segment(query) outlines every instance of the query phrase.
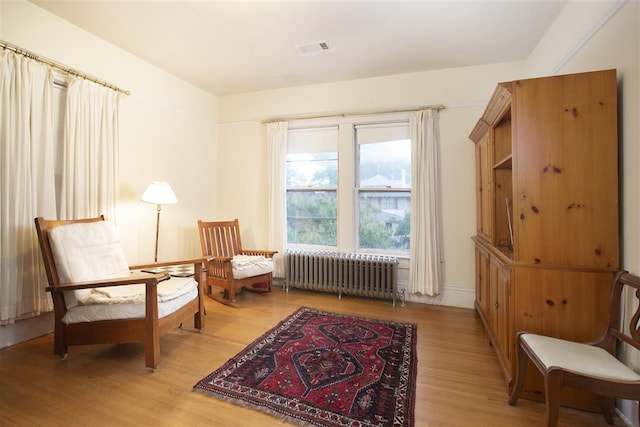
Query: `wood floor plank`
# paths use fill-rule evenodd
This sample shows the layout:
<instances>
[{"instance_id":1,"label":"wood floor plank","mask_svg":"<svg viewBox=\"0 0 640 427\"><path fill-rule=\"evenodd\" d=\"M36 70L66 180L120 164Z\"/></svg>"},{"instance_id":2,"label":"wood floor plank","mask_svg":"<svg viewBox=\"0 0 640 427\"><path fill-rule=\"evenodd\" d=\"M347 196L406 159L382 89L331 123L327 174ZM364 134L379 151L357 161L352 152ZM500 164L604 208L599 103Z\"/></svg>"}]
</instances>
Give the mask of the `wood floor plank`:
<instances>
[{"instance_id":1,"label":"wood floor plank","mask_svg":"<svg viewBox=\"0 0 640 427\"><path fill-rule=\"evenodd\" d=\"M416 399L416 426L543 426L544 405L521 399L516 407L511 407L495 353L490 346L479 318L473 310L409 303L404 307L393 307L389 302L351 297L339 299L335 295L293 290L287 294L277 287L271 294L241 293L235 307L207 301L206 328L200 333L187 324L162 338L160 368L156 373L144 368L144 349L141 343L70 347L68 359L63 361L53 355L52 334L0 350L0 426L7 426L203 426L279 426L288 424L270 415L222 401L191 389L199 380L216 369L300 306L305 306L341 313L417 324L418 365ZM562 408L559 426L606 426L604 419L598 414ZM624 426L621 420L615 419L615 426Z\"/></svg>"}]
</instances>

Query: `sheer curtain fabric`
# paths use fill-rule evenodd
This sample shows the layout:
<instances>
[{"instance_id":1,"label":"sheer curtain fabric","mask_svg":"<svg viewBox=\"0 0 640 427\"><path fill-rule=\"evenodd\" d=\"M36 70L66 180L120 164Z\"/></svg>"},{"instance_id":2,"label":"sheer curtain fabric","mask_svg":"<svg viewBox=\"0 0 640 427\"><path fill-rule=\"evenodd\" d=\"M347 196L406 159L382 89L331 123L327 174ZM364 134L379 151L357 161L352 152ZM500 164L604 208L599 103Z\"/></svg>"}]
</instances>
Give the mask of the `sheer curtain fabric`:
<instances>
[{"instance_id":1,"label":"sheer curtain fabric","mask_svg":"<svg viewBox=\"0 0 640 427\"><path fill-rule=\"evenodd\" d=\"M0 325L12 324L18 318L36 316L42 311L52 311L52 306L49 295L45 291L46 277L38 249L33 220L38 215L52 218L56 217L53 129L53 74L49 68L35 61L4 49L0 51L0 272Z\"/></svg>"},{"instance_id":2,"label":"sheer curtain fabric","mask_svg":"<svg viewBox=\"0 0 640 427\"><path fill-rule=\"evenodd\" d=\"M267 124L267 138L269 154L268 175L270 180L269 191L269 210L270 214L269 249L279 251L274 257L274 277L283 278L285 274L284 267L284 255L285 251L287 226L286 221L286 187L285 183L286 175L286 145L288 126L288 122L281 121Z\"/></svg>"},{"instance_id":3,"label":"sheer curtain fabric","mask_svg":"<svg viewBox=\"0 0 640 427\"><path fill-rule=\"evenodd\" d=\"M105 215L110 221L115 221L116 204L118 140L118 92L85 79L72 76L68 79L67 99L63 143L63 173L61 191L60 219L75 219Z\"/></svg>"},{"instance_id":4,"label":"sheer curtain fabric","mask_svg":"<svg viewBox=\"0 0 640 427\"><path fill-rule=\"evenodd\" d=\"M46 292L47 281L40 255L33 221L35 217L74 219L104 214L111 220L115 220L118 141L118 92L92 82L75 77L68 78L67 102L64 113L65 119L62 153L61 189L56 188L56 157L58 153L54 128L54 76L50 67L6 49L0 49L0 321L0 325L10 324L19 319L36 316L41 312L53 310L50 297ZM60 194L60 206L56 201L56 194Z\"/></svg>"},{"instance_id":5,"label":"sheer curtain fabric","mask_svg":"<svg viewBox=\"0 0 640 427\"><path fill-rule=\"evenodd\" d=\"M410 113L410 125L412 150L412 170L411 231L410 263L408 293L432 296L440 294L442 290L443 275L442 228L441 210L439 140L438 119L439 115L438 111L429 109Z\"/></svg>"}]
</instances>

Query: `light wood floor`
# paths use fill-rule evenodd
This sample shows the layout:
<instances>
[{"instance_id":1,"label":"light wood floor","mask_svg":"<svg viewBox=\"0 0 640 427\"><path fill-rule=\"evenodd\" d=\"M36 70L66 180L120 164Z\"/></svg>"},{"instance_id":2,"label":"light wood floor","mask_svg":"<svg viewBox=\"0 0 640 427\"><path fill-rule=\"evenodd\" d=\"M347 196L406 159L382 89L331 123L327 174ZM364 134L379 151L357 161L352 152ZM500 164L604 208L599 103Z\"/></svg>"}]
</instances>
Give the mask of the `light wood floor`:
<instances>
[{"instance_id":1,"label":"light wood floor","mask_svg":"<svg viewBox=\"0 0 640 427\"><path fill-rule=\"evenodd\" d=\"M408 303L405 307L392 307L391 302L345 297L340 300L334 295L295 290L286 293L277 287L271 294L241 293L236 307L223 306L211 300L207 301L206 326L202 333L194 331L190 323L162 338L160 370L152 373L144 367L144 351L142 343L70 347L68 360L61 360L52 354L52 335L38 338L0 351L0 426L26 425L33 426L270 426L287 424L266 414L227 403L191 390L195 384L301 305L361 316L417 323L418 371L416 405L416 426L543 426L543 404L522 400L514 408L507 404L507 394L495 354L489 345L479 318L473 310ZM601 415L562 408L560 418L560 426L607 426ZM616 418L616 425L625 425Z\"/></svg>"}]
</instances>

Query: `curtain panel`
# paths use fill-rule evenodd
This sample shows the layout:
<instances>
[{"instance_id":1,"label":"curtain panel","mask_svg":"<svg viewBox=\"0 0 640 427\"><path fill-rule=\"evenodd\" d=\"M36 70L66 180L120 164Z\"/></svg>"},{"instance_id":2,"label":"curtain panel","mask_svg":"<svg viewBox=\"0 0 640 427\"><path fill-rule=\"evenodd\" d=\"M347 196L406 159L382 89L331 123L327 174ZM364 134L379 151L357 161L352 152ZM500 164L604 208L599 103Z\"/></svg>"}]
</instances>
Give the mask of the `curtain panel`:
<instances>
[{"instance_id":1,"label":"curtain panel","mask_svg":"<svg viewBox=\"0 0 640 427\"><path fill-rule=\"evenodd\" d=\"M440 185L440 163L438 111L429 109L415 112L410 114L410 126L412 150L412 191L410 224L411 230L410 262L408 292L415 294L434 296L441 293L443 284L443 263L441 202Z\"/></svg>"},{"instance_id":2,"label":"curtain panel","mask_svg":"<svg viewBox=\"0 0 640 427\"><path fill-rule=\"evenodd\" d=\"M274 257L274 276L281 278L285 277L284 255L286 247L286 234L287 230L286 217L286 187L285 183L286 175L286 145L288 126L288 122L267 123L267 138L269 155L268 170L268 175L270 180L269 189L269 210L270 214L269 245L269 250L276 250L279 252Z\"/></svg>"},{"instance_id":3,"label":"curtain panel","mask_svg":"<svg viewBox=\"0 0 640 427\"><path fill-rule=\"evenodd\" d=\"M103 215L115 222L118 170L118 92L106 87L78 77L69 76L68 83L63 142L63 167L60 208L60 219L77 219Z\"/></svg>"},{"instance_id":4,"label":"curtain panel","mask_svg":"<svg viewBox=\"0 0 640 427\"><path fill-rule=\"evenodd\" d=\"M10 324L19 319L37 316L42 312L53 310L50 297L45 290L47 282L34 227L34 218L38 216L53 219L73 219L103 215L115 221L118 168L118 92L95 83L76 77L69 77L65 110L65 122L62 149L62 188L56 188L56 158L58 154L54 126L54 76L50 67L6 49L0 49L0 325ZM55 200L60 194L60 206Z\"/></svg>"},{"instance_id":5,"label":"curtain panel","mask_svg":"<svg viewBox=\"0 0 640 427\"><path fill-rule=\"evenodd\" d=\"M0 273L0 325L10 324L19 318L37 316L41 311L52 311L51 299L45 290L47 283L44 267L41 261L33 220L37 216L56 217L53 129L53 74L50 68L33 60L4 49L0 51Z\"/></svg>"}]
</instances>

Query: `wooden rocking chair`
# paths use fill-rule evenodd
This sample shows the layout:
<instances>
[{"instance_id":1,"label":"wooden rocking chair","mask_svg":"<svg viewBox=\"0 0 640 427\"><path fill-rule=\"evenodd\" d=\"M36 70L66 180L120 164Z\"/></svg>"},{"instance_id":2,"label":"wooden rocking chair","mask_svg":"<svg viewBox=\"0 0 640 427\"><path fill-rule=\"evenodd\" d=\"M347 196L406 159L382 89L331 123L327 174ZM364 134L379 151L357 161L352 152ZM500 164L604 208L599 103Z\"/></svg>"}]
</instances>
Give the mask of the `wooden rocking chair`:
<instances>
[{"instance_id":1,"label":"wooden rocking chair","mask_svg":"<svg viewBox=\"0 0 640 427\"><path fill-rule=\"evenodd\" d=\"M54 330L54 354L66 359L69 345L79 345L135 342L145 342L145 365L155 371L159 366L160 350L160 337L193 315L196 330L204 328L204 309L201 284L206 281L203 258L132 266L127 266L114 226L102 217L89 219L64 221L48 220L38 217L34 221L49 284L46 290L51 292L54 306L55 321ZM170 280L169 274L148 274L136 270L189 264L194 266L194 278ZM113 300L96 304L90 302L78 303L81 298L110 298L111 291L120 292L120 297ZM179 286L183 287L174 294L168 292Z\"/></svg>"},{"instance_id":2,"label":"wooden rocking chair","mask_svg":"<svg viewBox=\"0 0 640 427\"><path fill-rule=\"evenodd\" d=\"M213 299L224 304L230 304L235 301L236 293L243 288L255 292L270 292L273 284L273 270L272 257L278 251L258 250L244 250L242 247L239 228L239 223L237 219L231 221L212 221L206 222L198 219L198 227L203 256L209 259L206 282L206 294ZM212 287L220 287L223 291L222 296L215 292ZM249 265L255 260L255 264Z\"/></svg>"}]
</instances>

